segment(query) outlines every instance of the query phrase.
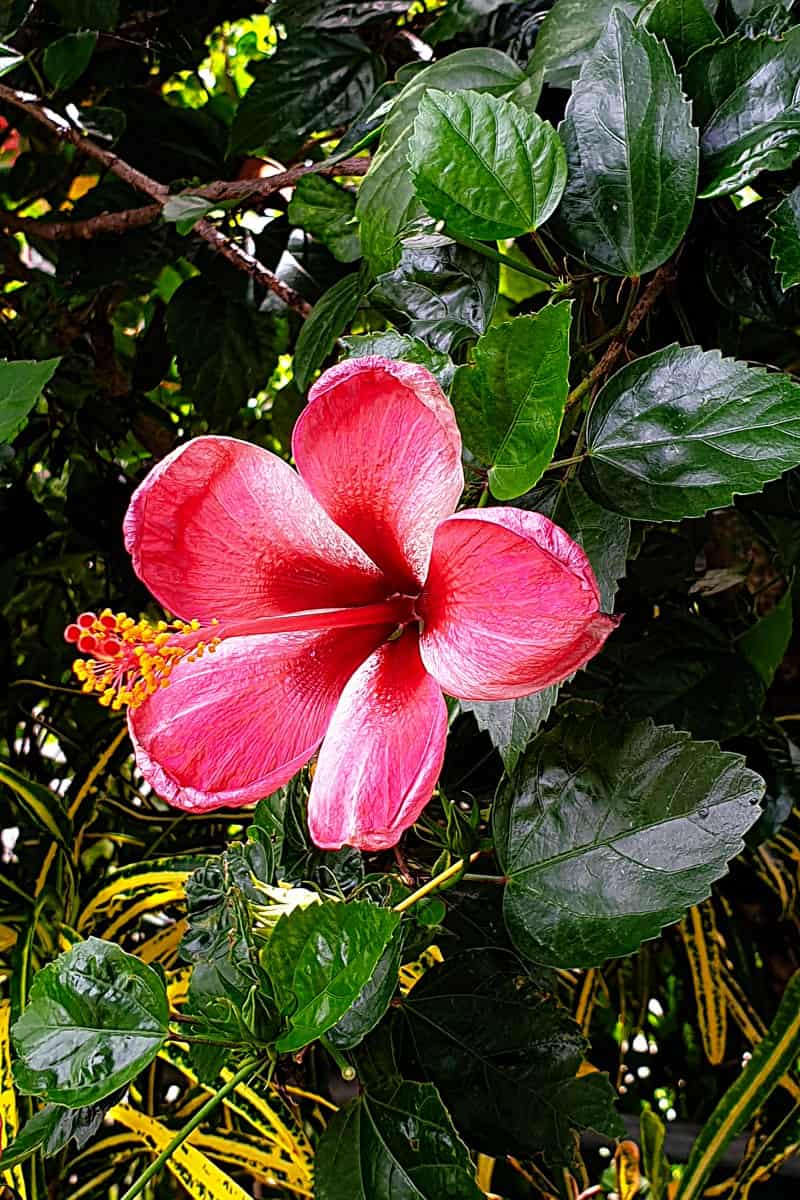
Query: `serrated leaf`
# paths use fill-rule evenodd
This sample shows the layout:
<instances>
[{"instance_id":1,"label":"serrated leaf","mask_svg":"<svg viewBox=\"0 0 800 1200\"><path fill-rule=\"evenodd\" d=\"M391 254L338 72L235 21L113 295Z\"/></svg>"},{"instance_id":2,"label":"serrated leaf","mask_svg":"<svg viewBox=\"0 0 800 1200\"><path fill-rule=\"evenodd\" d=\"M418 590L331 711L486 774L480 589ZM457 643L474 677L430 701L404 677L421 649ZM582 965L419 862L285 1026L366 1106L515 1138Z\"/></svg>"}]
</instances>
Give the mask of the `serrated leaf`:
<instances>
[{"instance_id":1,"label":"serrated leaf","mask_svg":"<svg viewBox=\"0 0 800 1200\"><path fill-rule=\"evenodd\" d=\"M282 349L279 320L271 313L257 311L254 305L227 293L202 276L196 276L183 283L172 296L166 310L167 341L177 358L183 388L203 415L215 423L223 423L231 419L242 406L266 384Z\"/></svg>"},{"instance_id":2,"label":"serrated leaf","mask_svg":"<svg viewBox=\"0 0 800 1200\"><path fill-rule=\"evenodd\" d=\"M88 66L97 43L97 32L84 31L69 34L50 44L44 51L42 63L45 75L56 91L70 88L81 77Z\"/></svg>"},{"instance_id":3,"label":"serrated leaf","mask_svg":"<svg viewBox=\"0 0 800 1200\"><path fill-rule=\"evenodd\" d=\"M378 1023L386 1011L398 986L398 977L403 949L403 936L398 931L392 938L378 962L371 976L350 1008L326 1034L328 1041L341 1049L350 1049L360 1044L364 1038Z\"/></svg>"},{"instance_id":4,"label":"serrated leaf","mask_svg":"<svg viewBox=\"0 0 800 1200\"><path fill-rule=\"evenodd\" d=\"M385 123L380 147L360 187L356 212L360 224L362 250L374 275L391 270L397 265L400 254L400 232L424 212L416 197L408 165L408 146L419 105L426 91L433 87L450 93L467 89L501 95L511 91L525 80L525 75L511 59L497 50L480 48L459 51L423 69L409 81L394 101Z\"/></svg>"},{"instance_id":5,"label":"serrated leaf","mask_svg":"<svg viewBox=\"0 0 800 1200\"><path fill-rule=\"evenodd\" d=\"M676 66L681 69L692 54L709 44L722 39L723 34L703 0L649 0L636 18L654 35L665 41Z\"/></svg>"},{"instance_id":6,"label":"serrated leaf","mask_svg":"<svg viewBox=\"0 0 800 1200\"><path fill-rule=\"evenodd\" d=\"M231 154L264 151L281 160L295 152L312 132L330 129L355 117L385 78L385 62L358 37L350 33L319 32L306 29L279 43L275 53L263 62L248 64L255 81L245 94L236 112L231 130Z\"/></svg>"},{"instance_id":7,"label":"serrated leaf","mask_svg":"<svg viewBox=\"0 0 800 1200\"><path fill-rule=\"evenodd\" d=\"M558 135L550 124L506 99L472 91L448 93L431 88L425 93L418 110L409 147L409 161L416 194L428 212L444 222L451 236L488 240L518 237L543 225L556 209L566 182L566 160Z\"/></svg>"},{"instance_id":8,"label":"serrated leaf","mask_svg":"<svg viewBox=\"0 0 800 1200\"><path fill-rule=\"evenodd\" d=\"M475 367L459 366L453 381L452 400L466 447L490 467L488 480L493 495L500 500L514 499L530 489L539 479L552 458L558 439L569 387L571 301L546 306L533 316L522 316L490 329L474 346Z\"/></svg>"},{"instance_id":9,"label":"serrated leaf","mask_svg":"<svg viewBox=\"0 0 800 1200\"><path fill-rule=\"evenodd\" d=\"M507 773L512 772L519 758L533 735L549 716L558 696L558 686L551 686L528 696L506 701L459 701L462 711L472 712L480 729L488 732L493 744L500 754Z\"/></svg>"},{"instance_id":10,"label":"serrated leaf","mask_svg":"<svg viewBox=\"0 0 800 1200\"><path fill-rule=\"evenodd\" d=\"M614 1109L614 1094L607 1076L595 1071L577 1078L587 1045L572 1017L523 977L518 960L510 954L484 949L479 955L467 953L453 957L427 971L403 1000L402 1011L421 1067L440 1092L460 1132L474 1146L492 1155L545 1153L553 1162L572 1160L572 1129L592 1128L611 1137L621 1135L624 1128Z\"/></svg>"},{"instance_id":11,"label":"serrated leaf","mask_svg":"<svg viewBox=\"0 0 800 1200\"><path fill-rule=\"evenodd\" d=\"M355 218L356 195L320 174L309 174L299 179L289 204L288 217L291 222L310 233L328 247L333 255L341 262L352 262L360 257L360 240Z\"/></svg>"},{"instance_id":12,"label":"serrated leaf","mask_svg":"<svg viewBox=\"0 0 800 1200\"><path fill-rule=\"evenodd\" d=\"M59 357L40 361L0 361L0 444L9 440L22 420L28 414L45 386L52 377L61 360Z\"/></svg>"},{"instance_id":13,"label":"serrated leaf","mask_svg":"<svg viewBox=\"0 0 800 1200\"><path fill-rule=\"evenodd\" d=\"M475 1181L475 1169L434 1086L404 1081L375 1092L370 1090L343 1109L332 1119L320 1141L315 1162L315 1194L319 1200L442 1200L445 1196L464 1200L481 1200L482 1194Z\"/></svg>"},{"instance_id":14,"label":"serrated leaf","mask_svg":"<svg viewBox=\"0 0 800 1200\"><path fill-rule=\"evenodd\" d=\"M792 636L793 626L793 585L790 583L782 597L767 614L756 621L738 640L737 645L740 653L759 673L767 687L771 684L777 669L783 659Z\"/></svg>"},{"instance_id":15,"label":"serrated leaf","mask_svg":"<svg viewBox=\"0 0 800 1200\"><path fill-rule=\"evenodd\" d=\"M497 298L498 278L497 264L482 255L444 239L420 237L405 241L399 263L395 270L380 274L369 298L377 305L388 309L396 323L406 326L408 333L419 338L441 353L449 353L465 339L471 339L485 332L489 325Z\"/></svg>"},{"instance_id":16,"label":"serrated leaf","mask_svg":"<svg viewBox=\"0 0 800 1200\"><path fill-rule=\"evenodd\" d=\"M765 483L800 463L800 386L786 375L725 358L716 350L705 352L698 347L671 346L634 361L615 374L601 390L590 413L587 431L588 459L580 471L585 488L604 506L635 519L659 521L680 519L730 504L734 495L759 491Z\"/></svg>"},{"instance_id":17,"label":"serrated leaf","mask_svg":"<svg viewBox=\"0 0 800 1200\"><path fill-rule=\"evenodd\" d=\"M104 1103L76 1109L48 1103L30 1118L13 1140L7 1144L0 1155L0 1172L4 1172L27 1159L39 1149L45 1157L52 1157L65 1148L72 1139L80 1150L97 1132L102 1123L109 1105L114 1102L111 1096Z\"/></svg>"},{"instance_id":18,"label":"serrated leaf","mask_svg":"<svg viewBox=\"0 0 800 1200\"><path fill-rule=\"evenodd\" d=\"M279 22L292 29L349 29L378 20L384 20L388 17L401 15L408 10L410 0L273 0L269 13L272 23Z\"/></svg>"},{"instance_id":19,"label":"serrated leaf","mask_svg":"<svg viewBox=\"0 0 800 1200\"><path fill-rule=\"evenodd\" d=\"M565 146L569 173L565 193L551 228L567 249L596 269L613 275L638 276L657 267L673 253L688 227L695 201L698 170L698 134L691 122L691 109L681 91L681 83L666 47L645 29L634 26L622 10L616 8L576 81L559 132Z\"/></svg>"},{"instance_id":20,"label":"serrated leaf","mask_svg":"<svg viewBox=\"0 0 800 1200\"><path fill-rule=\"evenodd\" d=\"M177 195L170 198L163 207L162 217L165 222L175 224L177 232L182 236L187 235L193 229L197 222L205 217L217 205L203 197L191 195Z\"/></svg>"},{"instance_id":21,"label":"serrated leaf","mask_svg":"<svg viewBox=\"0 0 800 1200\"><path fill-rule=\"evenodd\" d=\"M771 256L780 275L781 287L784 292L800 283L800 186L798 186L777 205L770 214L768 220L773 229L770 236L771 248Z\"/></svg>"},{"instance_id":22,"label":"serrated leaf","mask_svg":"<svg viewBox=\"0 0 800 1200\"><path fill-rule=\"evenodd\" d=\"M91 937L57 958L34 976L27 1007L11 1029L17 1057L14 1069L15 1083L22 1093L43 1096L46 1100L73 1108L92 1105L130 1082L153 1060L167 1036L169 1009L164 981L152 968L112 943Z\"/></svg>"},{"instance_id":23,"label":"serrated leaf","mask_svg":"<svg viewBox=\"0 0 800 1200\"><path fill-rule=\"evenodd\" d=\"M302 328L296 343L294 354L294 378L301 392L308 388L316 371L321 368L332 351L339 336L351 323L360 305L362 293L361 275L356 272L338 281L318 300Z\"/></svg>"},{"instance_id":24,"label":"serrated leaf","mask_svg":"<svg viewBox=\"0 0 800 1200\"><path fill-rule=\"evenodd\" d=\"M272 980L276 1001L288 1023L288 1031L277 1041L277 1050L285 1053L296 1051L318 1038L339 1021L357 999L373 973L400 920L400 915L366 901L330 902L293 911L280 919L265 949L262 961Z\"/></svg>"},{"instance_id":25,"label":"serrated leaf","mask_svg":"<svg viewBox=\"0 0 800 1200\"><path fill-rule=\"evenodd\" d=\"M530 505L547 516L567 531L584 550L594 571L600 594L601 610L608 613L612 613L619 580L625 575L626 563L631 534L630 520L595 503L586 493L576 477L564 484L542 485L529 497ZM523 501L522 507L530 506Z\"/></svg>"},{"instance_id":26,"label":"serrated leaf","mask_svg":"<svg viewBox=\"0 0 800 1200\"><path fill-rule=\"evenodd\" d=\"M764 793L764 780L744 767L742 756L721 752L714 743L694 742L686 733L648 721L626 726L613 719L570 720L537 737L514 777L501 791L495 814L497 846L507 881L503 915L516 947L534 961L557 967L588 967L631 952L709 894L711 884L725 873L728 861L743 848L743 835L759 817L758 803Z\"/></svg>"},{"instance_id":27,"label":"serrated leaf","mask_svg":"<svg viewBox=\"0 0 800 1200\"><path fill-rule=\"evenodd\" d=\"M701 128L701 196L707 198L732 193L753 180L762 170L779 170L790 166L800 152L800 106L796 99L800 77L800 31L799 27L789 31L780 41L765 36L753 39L735 36L724 42L705 48L692 57L683 74L684 84L693 101L694 118Z\"/></svg>"},{"instance_id":28,"label":"serrated leaf","mask_svg":"<svg viewBox=\"0 0 800 1200\"><path fill-rule=\"evenodd\" d=\"M389 330L384 332L341 338L346 358L356 358L372 356L379 356L423 365L434 375L445 392L449 392L456 367L448 355L432 348L419 338Z\"/></svg>"},{"instance_id":29,"label":"serrated leaf","mask_svg":"<svg viewBox=\"0 0 800 1200\"><path fill-rule=\"evenodd\" d=\"M537 38L529 71L531 73L542 72L544 81L555 87L569 89L606 28L611 12L617 7L631 18L636 16L642 5L642 0L557 0L545 18Z\"/></svg>"}]
</instances>

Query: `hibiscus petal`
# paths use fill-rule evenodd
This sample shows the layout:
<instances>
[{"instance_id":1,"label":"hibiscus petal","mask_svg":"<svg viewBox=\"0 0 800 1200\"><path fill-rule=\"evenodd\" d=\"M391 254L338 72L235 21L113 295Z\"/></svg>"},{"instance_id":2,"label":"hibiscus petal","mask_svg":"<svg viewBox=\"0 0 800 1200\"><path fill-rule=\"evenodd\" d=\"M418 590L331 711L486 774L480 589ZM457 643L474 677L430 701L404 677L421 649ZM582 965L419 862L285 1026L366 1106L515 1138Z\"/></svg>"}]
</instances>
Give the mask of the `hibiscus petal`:
<instances>
[{"instance_id":1,"label":"hibiscus petal","mask_svg":"<svg viewBox=\"0 0 800 1200\"><path fill-rule=\"evenodd\" d=\"M462 490L461 440L452 408L432 375L421 366L368 357L344 362L326 372L309 391L309 403L298 419L293 436L293 454L303 480L331 516L391 578L399 591L418 591L426 575L434 529L439 520L453 512Z\"/></svg>"},{"instance_id":2,"label":"hibiscus petal","mask_svg":"<svg viewBox=\"0 0 800 1200\"><path fill-rule=\"evenodd\" d=\"M289 465L266 450L232 438L202 436L177 449L153 469L133 495L124 523L125 543L132 556L135 571L164 607L186 619L245 618L316 608L369 603L387 595L387 583L361 549L334 524Z\"/></svg>"},{"instance_id":3,"label":"hibiscus petal","mask_svg":"<svg viewBox=\"0 0 800 1200\"><path fill-rule=\"evenodd\" d=\"M408 629L398 640L385 643L356 671L344 690L323 743L314 776L309 803L309 827L313 841L324 849L336 849L346 844L373 851L393 846L406 828L413 824L430 798L443 762L448 724L447 709L440 689L421 664L416 632Z\"/></svg>"},{"instance_id":4,"label":"hibiscus petal","mask_svg":"<svg viewBox=\"0 0 800 1200\"><path fill-rule=\"evenodd\" d=\"M447 693L465 699L488 700L516 698L564 680L596 654L618 621L599 612L599 594L592 569L582 549L565 532L541 514L509 508L466 510L440 523L435 534L429 576L416 607L424 623L420 644L423 663Z\"/></svg>"},{"instance_id":5,"label":"hibiscus petal","mask_svg":"<svg viewBox=\"0 0 800 1200\"><path fill-rule=\"evenodd\" d=\"M191 663L185 658L174 667L168 686L154 693L137 709L129 710L129 726L139 769L158 795L177 808L200 811L252 803L281 787L308 761L320 743L348 678L392 630L388 626L331 631L224 639L215 652Z\"/></svg>"}]
</instances>

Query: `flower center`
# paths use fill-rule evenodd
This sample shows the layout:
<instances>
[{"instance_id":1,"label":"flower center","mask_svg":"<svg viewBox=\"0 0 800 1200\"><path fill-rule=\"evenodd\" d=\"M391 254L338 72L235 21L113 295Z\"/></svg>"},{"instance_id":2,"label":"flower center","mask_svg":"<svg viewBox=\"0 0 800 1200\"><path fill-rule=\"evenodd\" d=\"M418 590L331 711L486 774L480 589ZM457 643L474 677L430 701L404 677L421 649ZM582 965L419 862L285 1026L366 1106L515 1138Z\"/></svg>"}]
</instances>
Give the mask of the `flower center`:
<instances>
[{"instance_id":1,"label":"flower center","mask_svg":"<svg viewBox=\"0 0 800 1200\"><path fill-rule=\"evenodd\" d=\"M345 608L302 611L289 614L221 623L215 619L205 626L198 620L149 623L145 618L137 621L123 612L115 613L106 608L99 615L84 611L65 631L64 638L87 658L77 658L71 666L85 693L96 693L101 705L117 710L126 705L136 709L149 696L168 684L173 669L183 658L192 663L207 652L213 653L224 638L284 633L296 633L379 625L387 626L387 638L398 636L407 625L417 619L415 597L397 594L380 603Z\"/></svg>"}]
</instances>

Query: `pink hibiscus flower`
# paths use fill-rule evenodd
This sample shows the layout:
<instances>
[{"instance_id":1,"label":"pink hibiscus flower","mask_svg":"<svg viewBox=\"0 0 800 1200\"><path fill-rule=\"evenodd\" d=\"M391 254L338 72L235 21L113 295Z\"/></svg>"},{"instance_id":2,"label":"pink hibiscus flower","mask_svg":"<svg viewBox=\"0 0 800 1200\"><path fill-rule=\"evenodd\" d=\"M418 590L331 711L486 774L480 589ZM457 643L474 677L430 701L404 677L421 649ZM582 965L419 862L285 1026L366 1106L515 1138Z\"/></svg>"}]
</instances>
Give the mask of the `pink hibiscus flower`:
<instances>
[{"instance_id":1,"label":"pink hibiscus flower","mask_svg":"<svg viewBox=\"0 0 800 1200\"><path fill-rule=\"evenodd\" d=\"M523 696L569 676L597 652L616 622L600 612L597 584L585 554L566 533L542 515L508 507L454 512L462 491L461 440L452 408L434 378L421 366L368 358L341 363L319 378L295 427L292 446L297 470L266 450L228 437L200 437L177 449L151 471L132 498L123 529L135 570L161 604L183 619L153 627L120 614L83 614L65 635L92 659L75 664L83 685L113 707L129 702L128 721L139 768L156 792L174 806L197 811L250 804L280 788L320 749L309 800L309 829L317 846L333 849L348 843L369 851L391 847L427 804L442 766L448 723L443 691L462 699L497 700Z\"/></svg>"}]
</instances>

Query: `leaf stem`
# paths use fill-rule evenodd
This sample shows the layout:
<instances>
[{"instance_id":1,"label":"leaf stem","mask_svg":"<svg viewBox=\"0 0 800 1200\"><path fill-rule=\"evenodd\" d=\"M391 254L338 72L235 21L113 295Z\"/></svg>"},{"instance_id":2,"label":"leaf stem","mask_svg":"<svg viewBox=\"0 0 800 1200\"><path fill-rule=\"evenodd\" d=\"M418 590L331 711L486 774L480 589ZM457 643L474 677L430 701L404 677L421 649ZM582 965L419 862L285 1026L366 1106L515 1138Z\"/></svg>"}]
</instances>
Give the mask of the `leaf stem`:
<instances>
[{"instance_id":1,"label":"leaf stem","mask_svg":"<svg viewBox=\"0 0 800 1200\"><path fill-rule=\"evenodd\" d=\"M482 852L476 851L467 858L459 859L444 871L430 880L415 892L394 906L393 911L398 912L406 911L426 896L457 875L470 863L474 862ZM130 1200L127 1196L122 1200Z\"/></svg>"},{"instance_id":2,"label":"leaf stem","mask_svg":"<svg viewBox=\"0 0 800 1200\"><path fill-rule=\"evenodd\" d=\"M488 481L484 484L480 497L477 502L476 507L480 509L487 506L489 495L489 486Z\"/></svg>"},{"instance_id":3,"label":"leaf stem","mask_svg":"<svg viewBox=\"0 0 800 1200\"><path fill-rule=\"evenodd\" d=\"M162 1168L171 1156L205 1119L214 1108L241 1083L255 1072L259 1065L259 1059L249 1058L242 1065L236 1073L206 1101L175 1135L165 1148L144 1171L120 1200L133 1200L141 1194L148 1183ZM274 1059L270 1065L270 1076L274 1067Z\"/></svg>"},{"instance_id":4,"label":"leaf stem","mask_svg":"<svg viewBox=\"0 0 800 1200\"><path fill-rule=\"evenodd\" d=\"M464 236L457 239L460 244L504 266L521 274L529 276L552 287L560 282L559 277L540 270L532 266L527 266L488 246L484 243Z\"/></svg>"},{"instance_id":5,"label":"leaf stem","mask_svg":"<svg viewBox=\"0 0 800 1200\"><path fill-rule=\"evenodd\" d=\"M555 470L582 462L586 457L585 452L558 460L553 460L545 469L545 471Z\"/></svg>"},{"instance_id":6,"label":"leaf stem","mask_svg":"<svg viewBox=\"0 0 800 1200\"><path fill-rule=\"evenodd\" d=\"M557 276L559 275L559 266L549 249L543 236L535 229L532 233L532 237L539 250L551 271Z\"/></svg>"},{"instance_id":7,"label":"leaf stem","mask_svg":"<svg viewBox=\"0 0 800 1200\"><path fill-rule=\"evenodd\" d=\"M469 882L474 882L492 884L498 886L505 886L508 882L507 877L503 876L487 875L479 873L474 873L466 872L461 876L462 880Z\"/></svg>"}]
</instances>

